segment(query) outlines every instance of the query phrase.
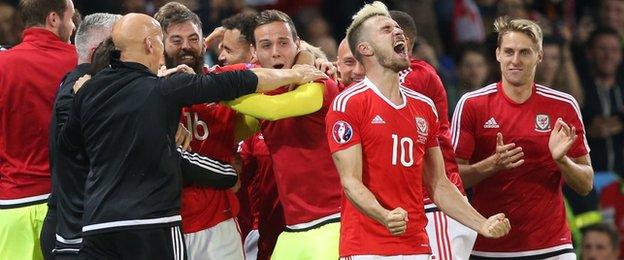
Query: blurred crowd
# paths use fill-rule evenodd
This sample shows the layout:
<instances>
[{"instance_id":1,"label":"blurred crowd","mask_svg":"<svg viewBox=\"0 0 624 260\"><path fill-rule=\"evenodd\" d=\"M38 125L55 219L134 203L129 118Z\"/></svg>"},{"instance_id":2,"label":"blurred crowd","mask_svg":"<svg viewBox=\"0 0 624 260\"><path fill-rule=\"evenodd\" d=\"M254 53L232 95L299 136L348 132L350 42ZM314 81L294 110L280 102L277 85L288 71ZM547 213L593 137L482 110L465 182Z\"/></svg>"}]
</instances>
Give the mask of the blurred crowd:
<instances>
[{"instance_id":1,"label":"blurred crowd","mask_svg":"<svg viewBox=\"0 0 624 260\"><path fill-rule=\"evenodd\" d=\"M500 74L494 53L497 37L493 33L493 22L495 18L504 15L537 21L544 31L543 58L537 69L536 82L568 93L578 100L584 121L597 183L593 193L586 197L576 197L574 192L566 192L571 212L579 216L593 216L599 211L601 218L615 219L608 202L615 196L619 199L614 204L624 204L624 186L621 181L624 176L624 123L624 67L623 60L624 34L624 0L579 1L573 0L392 0L384 2L392 9L405 11L415 19L418 30L418 37L413 53L415 57L426 60L438 70L448 93L450 114L461 95L499 80ZM293 18L302 38L312 45L320 47L331 61L336 61L338 44L343 38L351 17L362 5L362 1L348 0L178 0L198 14L203 23L203 31L206 36L221 24L221 20L239 12L252 12L270 8L284 11ZM139 12L153 15L167 0L117 0L97 1L75 0L75 8L83 15L98 12L120 13ZM16 10L18 0L0 0L0 46L7 48L20 43L22 29ZM207 52L206 62L210 65L214 64L216 51ZM579 227L593 221L578 217ZM624 230L624 223L613 223L619 226Z\"/></svg>"}]
</instances>

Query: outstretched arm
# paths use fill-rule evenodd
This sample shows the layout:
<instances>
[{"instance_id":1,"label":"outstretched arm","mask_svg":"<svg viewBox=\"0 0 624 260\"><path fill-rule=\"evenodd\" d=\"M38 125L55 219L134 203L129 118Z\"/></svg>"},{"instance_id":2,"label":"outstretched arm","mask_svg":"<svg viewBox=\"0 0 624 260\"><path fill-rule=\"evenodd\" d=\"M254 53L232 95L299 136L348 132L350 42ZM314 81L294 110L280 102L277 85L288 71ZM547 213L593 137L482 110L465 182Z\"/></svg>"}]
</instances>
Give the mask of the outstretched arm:
<instances>
[{"instance_id":1,"label":"outstretched arm","mask_svg":"<svg viewBox=\"0 0 624 260\"><path fill-rule=\"evenodd\" d=\"M327 79L327 77L324 73L309 65L296 65L289 69L278 69L256 68L249 69L258 77L258 83L256 88L256 92L266 93L282 86L293 84L301 85L313 81L323 79Z\"/></svg>"},{"instance_id":2,"label":"outstretched arm","mask_svg":"<svg viewBox=\"0 0 624 260\"><path fill-rule=\"evenodd\" d=\"M285 118L304 115L316 112L322 107L324 86L322 83L310 83L299 86L294 90L278 95L250 94L225 103L238 112L244 114L260 119L273 121Z\"/></svg>"}]
</instances>

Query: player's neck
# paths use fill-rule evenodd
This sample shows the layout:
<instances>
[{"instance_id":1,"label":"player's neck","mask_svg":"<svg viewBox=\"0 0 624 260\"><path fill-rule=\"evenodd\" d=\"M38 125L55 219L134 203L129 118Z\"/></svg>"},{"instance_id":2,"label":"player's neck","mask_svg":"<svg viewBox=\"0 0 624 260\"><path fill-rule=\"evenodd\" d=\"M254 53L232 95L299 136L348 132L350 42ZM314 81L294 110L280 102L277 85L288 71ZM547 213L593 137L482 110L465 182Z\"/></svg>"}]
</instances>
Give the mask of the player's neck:
<instances>
[{"instance_id":1,"label":"player's neck","mask_svg":"<svg viewBox=\"0 0 624 260\"><path fill-rule=\"evenodd\" d=\"M368 70L366 75L369 80L377 87L381 94L385 96L389 100L396 104L400 104L403 103L402 97L399 91L399 78L397 73L389 69L378 68L380 69L376 69Z\"/></svg>"},{"instance_id":2,"label":"player's neck","mask_svg":"<svg viewBox=\"0 0 624 260\"><path fill-rule=\"evenodd\" d=\"M502 88L505 96L506 96L513 101L520 104L524 102L529 99L532 93L533 85L533 81L522 85L515 85L508 82L503 78L502 83Z\"/></svg>"}]
</instances>

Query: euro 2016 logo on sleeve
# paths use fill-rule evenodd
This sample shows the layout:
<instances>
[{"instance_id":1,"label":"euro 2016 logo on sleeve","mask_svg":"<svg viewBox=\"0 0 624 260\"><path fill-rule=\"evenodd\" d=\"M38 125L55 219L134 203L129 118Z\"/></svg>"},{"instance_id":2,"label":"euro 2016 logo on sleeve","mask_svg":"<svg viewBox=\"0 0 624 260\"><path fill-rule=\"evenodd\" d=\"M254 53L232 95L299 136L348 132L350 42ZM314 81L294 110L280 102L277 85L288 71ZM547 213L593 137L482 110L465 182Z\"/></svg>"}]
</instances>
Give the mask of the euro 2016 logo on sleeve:
<instances>
[{"instance_id":1,"label":"euro 2016 logo on sleeve","mask_svg":"<svg viewBox=\"0 0 624 260\"><path fill-rule=\"evenodd\" d=\"M333 126L333 137L335 141L339 144L343 144L349 142L353 136L353 132L352 128L349 123L348 123L344 121L337 121Z\"/></svg>"},{"instance_id":2,"label":"euro 2016 logo on sleeve","mask_svg":"<svg viewBox=\"0 0 624 260\"><path fill-rule=\"evenodd\" d=\"M550 118L548 115L544 114L537 114L535 120L535 128L534 130L538 132L548 132L551 130L550 127Z\"/></svg>"}]
</instances>

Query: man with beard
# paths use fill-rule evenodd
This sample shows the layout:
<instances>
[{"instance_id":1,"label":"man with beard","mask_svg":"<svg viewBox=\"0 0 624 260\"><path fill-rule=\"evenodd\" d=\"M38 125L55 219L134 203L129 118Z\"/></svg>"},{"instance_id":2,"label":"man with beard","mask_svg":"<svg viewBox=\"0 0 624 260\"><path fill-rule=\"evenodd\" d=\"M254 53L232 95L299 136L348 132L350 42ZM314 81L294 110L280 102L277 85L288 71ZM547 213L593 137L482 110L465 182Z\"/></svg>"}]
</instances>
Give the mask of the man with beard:
<instances>
[{"instance_id":1,"label":"man with beard","mask_svg":"<svg viewBox=\"0 0 624 260\"><path fill-rule=\"evenodd\" d=\"M495 238L503 236L510 230L509 220L501 213L486 219L470 206L459 191L447 178L445 174L442 154L438 145L437 132L439 128L438 116L433 101L422 94L401 86L397 73L410 67L404 33L381 2L366 5L354 16L353 21L347 30L347 38L355 58L366 68L366 76L363 81L346 90L336 97L326 118L327 136L346 196L342 208L343 217L340 238L340 257L351 259L392 258L398 256L409 259L429 259L430 250L425 227L427 221L424 214L422 189L424 184L432 198L442 211L487 237Z\"/></svg>"},{"instance_id":2,"label":"man with beard","mask_svg":"<svg viewBox=\"0 0 624 260\"><path fill-rule=\"evenodd\" d=\"M185 259L184 239L180 230L181 218L179 214L180 206L181 181L180 157L173 142L182 107L204 102L215 102L221 99L231 99L257 91L264 92L271 91L282 84L300 84L326 77L319 71L309 66L301 66L288 71L263 69L223 73L219 75L191 75L178 73L167 77L156 76L164 51L162 30L158 22L149 16L134 13L123 16L113 27L112 38L117 49L109 67L99 72L81 88L75 90L74 104L68 121L61 130L59 137L62 147L75 150L83 146L89 159L91 169L86 180L83 222L83 244L80 256L91 259L126 259L130 258L151 259ZM189 66L181 65L178 70Z\"/></svg>"},{"instance_id":3,"label":"man with beard","mask_svg":"<svg viewBox=\"0 0 624 260\"><path fill-rule=\"evenodd\" d=\"M182 228L185 238L189 259L244 259L240 232L235 218L238 213L238 203L231 189L236 183L236 174L225 173L220 181L216 181L210 186L199 185L195 183L186 183L182 192L181 216L183 220ZM203 63L204 46L201 31L202 26L198 16L181 4L172 1L160 8L155 17L163 27L164 37L164 54L167 68L173 68L181 64L189 65L198 74L206 74L208 70ZM184 108L181 120L191 132L193 139L191 143L191 148L200 154L225 162L231 162L235 141L234 135L236 112L222 104L211 103L209 104L199 104Z\"/></svg>"},{"instance_id":4,"label":"man with beard","mask_svg":"<svg viewBox=\"0 0 624 260\"><path fill-rule=\"evenodd\" d=\"M442 82L435 69L425 61L416 59L411 56L412 50L417 37L416 26L412 16L402 11L391 10L390 15L404 31L406 37L405 42L406 50L410 59L410 68L399 72L400 82L406 87L426 96L434 102L439 124L438 137L438 143L443 156L446 176L458 189L461 193L465 195L463 186L451 142L450 127L448 116L448 109L447 94ZM455 259L468 259L475 241L477 233L454 219L449 217L437 207L430 197L426 190L423 190L425 211L425 215L428 219L426 229L429 238L433 256L438 260Z\"/></svg>"},{"instance_id":5,"label":"man with beard","mask_svg":"<svg viewBox=\"0 0 624 260\"><path fill-rule=\"evenodd\" d=\"M74 12L74 6L71 0L25 0L20 2L21 19L25 27L22 43L6 51L0 52L0 131L0 225L0 259L42 259L42 254L39 244L39 236L47 209L46 201L51 191L51 184L48 151L48 136L44 130L49 127L55 93L63 76L76 66L77 58L75 47L67 43L75 27L72 19Z\"/></svg>"},{"instance_id":6,"label":"man with beard","mask_svg":"<svg viewBox=\"0 0 624 260\"><path fill-rule=\"evenodd\" d=\"M476 240L471 259L506 259L510 258L541 259L549 258L562 259L576 259L566 218L562 188L564 182L580 195L587 195L593 189L593 173L583 123L578 105L572 96L534 83L536 66L543 59L542 42L542 29L531 20L500 17L493 24L498 35L496 57L500 65L501 81L463 95L455 109L452 126L452 141L462 179L467 187L473 187L472 205L482 214L491 214L503 210L514 222L514 228L509 235L496 241L480 236Z\"/></svg>"},{"instance_id":7,"label":"man with beard","mask_svg":"<svg viewBox=\"0 0 624 260\"><path fill-rule=\"evenodd\" d=\"M216 103L194 105L183 110L182 122L186 124L193 136L191 144L192 150L202 155L228 163L232 163L236 143L249 136L258 130L258 121L253 117L272 120L314 112L320 105L321 91L314 95L304 94L320 87L305 86L297 90L306 98L300 102L293 98L295 93L278 97L259 95L251 95L230 103L234 110L224 104ZM236 184L236 176L225 174L222 181L217 181L212 186L188 184L184 187L182 195L182 225L190 259L243 259L243 248L241 242L241 236L236 219L239 209L239 204L233 190L229 189ZM220 38L219 33L225 33L224 42L229 49L229 56L220 60L231 66L208 68L203 65L204 44L200 30L202 26L198 16L180 3L171 2L162 7L154 17L162 24L165 34L165 58L167 67L171 68L181 64L189 65L197 74L218 73L231 70L244 70L252 67L249 53L244 53L244 48L234 49L231 40L240 40L241 25L237 25L238 37L230 37L234 30L232 24L245 24L245 17L239 17L240 21L225 20L226 30L218 29L209 36L207 40ZM246 116L244 113L251 113L254 117ZM276 109L282 113L275 113Z\"/></svg>"},{"instance_id":8,"label":"man with beard","mask_svg":"<svg viewBox=\"0 0 624 260\"><path fill-rule=\"evenodd\" d=\"M221 41L219 44L219 48L220 52L218 58L220 65L224 66L241 63L255 63L255 58L251 50L251 45L247 35L243 34L247 27L252 26L255 15L251 13L242 12L231 17L224 19L219 34L221 34Z\"/></svg>"}]
</instances>

